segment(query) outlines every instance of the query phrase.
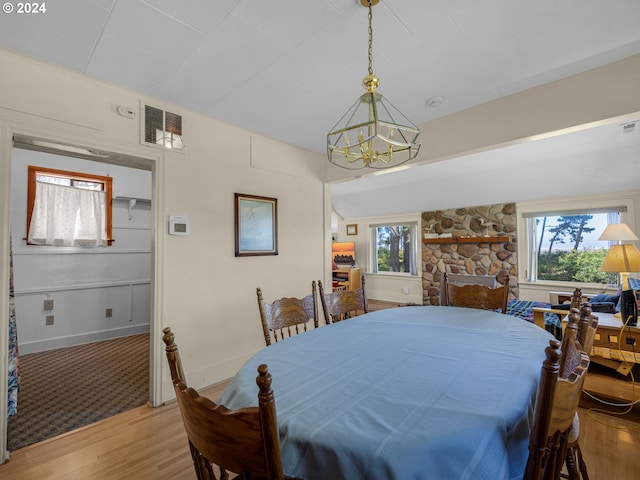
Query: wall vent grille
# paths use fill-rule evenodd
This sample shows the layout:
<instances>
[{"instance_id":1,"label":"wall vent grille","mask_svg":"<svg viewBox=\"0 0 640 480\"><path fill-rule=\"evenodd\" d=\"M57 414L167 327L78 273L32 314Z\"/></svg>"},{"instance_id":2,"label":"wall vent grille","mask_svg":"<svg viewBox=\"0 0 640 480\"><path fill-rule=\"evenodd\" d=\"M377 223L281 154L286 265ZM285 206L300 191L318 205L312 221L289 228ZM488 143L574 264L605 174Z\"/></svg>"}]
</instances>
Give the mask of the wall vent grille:
<instances>
[{"instance_id":1,"label":"wall vent grille","mask_svg":"<svg viewBox=\"0 0 640 480\"><path fill-rule=\"evenodd\" d=\"M183 134L183 119L182 115L170 112L157 107L143 104L141 110L141 143L173 150L180 150L184 149Z\"/></svg>"}]
</instances>

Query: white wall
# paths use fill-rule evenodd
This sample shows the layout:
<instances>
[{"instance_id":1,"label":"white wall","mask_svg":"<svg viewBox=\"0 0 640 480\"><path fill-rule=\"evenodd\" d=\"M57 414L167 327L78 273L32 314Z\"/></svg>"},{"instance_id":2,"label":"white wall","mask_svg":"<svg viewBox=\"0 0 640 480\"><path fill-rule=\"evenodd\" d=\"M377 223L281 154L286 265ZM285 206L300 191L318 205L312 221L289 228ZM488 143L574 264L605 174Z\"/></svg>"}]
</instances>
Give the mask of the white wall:
<instances>
[{"instance_id":1,"label":"white wall","mask_svg":"<svg viewBox=\"0 0 640 480\"><path fill-rule=\"evenodd\" d=\"M422 292L421 243L418 248L418 276L412 276L404 274L384 273L371 273L372 257L371 243L372 243L370 226L388 223L411 222L417 222L419 233L421 229L421 218L419 213L410 213L402 215L345 219L338 219L337 230L337 242L354 241L356 261L361 268L365 277L367 298L402 303L412 302L422 304L423 296ZM357 235L346 235L346 225L357 224ZM417 242L421 242L420 235Z\"/></svg>"},{"instance_id":2,"label":"white wall","mask_svg":"<svg viewBox=\"0 0 640 480\"><path fill-rule=\"evenodd\" d=\"M155 392L156 403L171 396L161 348L159 327L170 324L175 330L190 383L197 387L207 385L231 376L245 359L263 346L255 302L255 286L261 286L267 298L285 294L302 295L310 279L331 278L326 264L330 250L330 199L322 179L339 180L345 172L330 171L325 177L325 157L266 139L238 128L152 100L143 94L116 87L0 49L0 276L0 311L8 311L8 251L12 135L16 133L84 145L136 157L152 169L154 202L152 213L152 315L153 361L162 367L163 389ZM640 55L619 62L423 124L423 145L418 162L440 161L455 156L520 141L532 136L640 111L637 87L640 82ZM235 191L279 198L280 256L274 257L234 258L233 253L233 195ZM184 114L186 152L180 154L139 146L137 121L117 116L116 105L137 107L141 99ZM191 218L192 234L188 237L168 237L165 232L166 216L185 214ZM0 316L0 395L6 386L7 319ZM0 401L0 458L2 462L6 413Z\"/></svg>"},{"instance_id":3,"label":"white wall","mask_svg":"<svg viewBox=\"0 0 640 480\"><path fill-rule=\"evenodd\" d=\"M305 296L312 280L327 277L325 263L329 224L323 180L325 157L256 135L247 131L159 101L142 94L95 81L87 77L0 49L0 172L1 223L0 248L0 307L5 309L8 303L8 245L12 136L16 134L85 146L130 157L151 168L154 203L151 212L151 245L153 264L151 272L152 361L160 367L152 393L152 401L159 404L173 396L161 339L163 326L171 326L176 335L189 384L199 389L231 377L250 356L264 347L256 299L256 287L261 287L266 300L282 296ZM279 255L236 258L234 254L234 192L278 198L278 229ZM121 117L115 112L118 105L137 108L141 100L183 114L185 151L180 153L139 145L139 121ZM191 235L178 237L166 234L168 215L187 215L191 223ZM0 318L0 371L0 394L6 386L6 315ZM2 451L5 418L0 406L0 447Z\"/></svg>"},{"instance_id":4,"label":"white wall","mask_svg":"<svg viewBox=\"0 0 640 480\"><path fill-rule=\"evenodd\" d=\"M522 300L550 302L549 291L573 291L575 284L568 282L526 282L527 254L527 239L525 233L525 224L522 215L528 212L559 210L568 210L584 208L601 208L623 206L627 207L627 212L622 214L622 222L626 224L640 237L640 190L630 192L616 192L608 194L563 198L534 202L521 202L516 204L517 217L518 277L518 298ZM417 220L420 226L420 214L407 214L405 215L342 219L338 219L337 232L338 241L356 241L356 260L366 273L369 269L371 257L371 242L370 225ZM420 276L416 279L398 275L380 275L365 273L367 280L367 298L392 301L422 303L422 285ZM358 236L346 236L346 227L349 223L358 225ZM600 293L601 285L593 285L592 288L585 286L582 290L586 293ZM403 291L405 287L409 287L409 294L404 296ZM639 273L631 273L631 277L638 277ZM512 282L517 280L512 278Z\"/></svg>"},{"instance_id":5,"label":"white wall","mask_svg":"<svg viewBox=\"0 0 640 480\"><path fill-rule=\"evenodd\" d=\"M14 269L15 300L19 323L19 352L24 354L145 332L149 332L150 310L151 212L151 205L140 203L133 208L129 219L129 203L116 200L121 191L141 199L151 199L151 172L47 153L14 148L12 152L11 195L11 215ZM27 185L27 172L30 165L112 177L114 193L113 210L113 245L105 248L66 248L26 245ZM46 312L42 306L45 299L54 300L54 309ZM47 315L54 315L54 324L46 326L45 321ZM113 317L106 318L106 308L112 309Z\"/></svg>"}]
</instances>

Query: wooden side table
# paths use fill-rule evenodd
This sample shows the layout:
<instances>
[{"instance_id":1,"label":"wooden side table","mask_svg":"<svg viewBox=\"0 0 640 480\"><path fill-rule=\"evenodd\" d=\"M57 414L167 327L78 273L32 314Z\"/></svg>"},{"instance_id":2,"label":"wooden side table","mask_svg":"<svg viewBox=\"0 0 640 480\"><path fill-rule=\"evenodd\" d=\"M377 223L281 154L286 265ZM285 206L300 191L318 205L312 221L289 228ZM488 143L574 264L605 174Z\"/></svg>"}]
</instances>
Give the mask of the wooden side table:
<instances>
[{"instance_id":1,"label":"wooden side table","mask_svg":"<svg viewBox=\"0 0 640 480\"><path fill-rule=\"evenodd\" d=\"M550 308L538 307L534 307L532 308L534 324L544 329L545 329L545 324L544 313L552 313L558 315L562 320L569 313L568 310L554 309ZM563 321L563 332L566 325L566 322Z\"/></svg>"},{"instance_id":2,"label":"wooden side table","mask_svg":"<svg viewBox=\"0 0 640 480\"><path fill-rule=\"evenodd\" d=\"M602 313L595 313L599 320L598 326L594 341L594 345L591 354L592 360L598 363L614 369L623 375L627 375L634 364L640 364L640 328L637 326L626 327L621 331L623 324L620 318L616 317L612 314Z\"/></svg>"},{"instance_id":3,"label":"wooden side table","mask_svg":"<svg viewBox=\"0 0 640 480\"><path fill-rule=\"evenodd\" d=\"M353 268L340 268L332 270L332 274L346 274L347 276L343 281L337 282L339 284L333 287L333 291L346 289L347 290L356 290L361 288L361 269L357 267Z\"/></svg>"},{"instance_id":4,"label":"wooden side table","mask_svg":"<svg viewBox=\"0 0 640 480\"><path fill-rule=\"evenodd\" d=\"M634 364L640 364L640 328L636 326L628 327L621 331L623 324L620 318L614 316L613 313L594 313L599 320L590 357L593 362L615 369L619 373L627 375ZM533 307L534 323L545 329L544 313L553 313L561 315L563 331L566 326L566 317L569 311L546 308Z\"/></svg>"},{"instance_id":5,"label":"wooden side table","mask_svg":"<svg viewBox=\"0 0 640 480\"><path fill-rule=\"evenodd\" d=\"M549 294L550 299L550 303L555 304L562 304L566 302L570 303L574 293L570 292L550 291ZM583 293L580 301L585 302L590 300L598 294Z\"/></svg>"}]
</instances>

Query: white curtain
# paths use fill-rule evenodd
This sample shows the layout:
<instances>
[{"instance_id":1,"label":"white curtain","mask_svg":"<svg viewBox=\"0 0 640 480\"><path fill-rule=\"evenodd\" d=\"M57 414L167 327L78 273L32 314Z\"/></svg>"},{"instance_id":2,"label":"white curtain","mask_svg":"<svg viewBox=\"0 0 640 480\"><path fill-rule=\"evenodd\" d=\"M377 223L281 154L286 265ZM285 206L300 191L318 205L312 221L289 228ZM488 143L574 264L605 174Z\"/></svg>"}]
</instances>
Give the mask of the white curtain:
<instances>
[{"instance_id":1,"label":"white curtain","mask_svg":"<svg viewBox=\"0 0 640 480\"><path fill-rule=\"evenodd\" d=\"M96 191L41 182L36 182L36 191L33 212L30 225L28 242L33 244L63 246L107 246L106 227L106 204L104 191Z\"/></svg>"}]
</instances>

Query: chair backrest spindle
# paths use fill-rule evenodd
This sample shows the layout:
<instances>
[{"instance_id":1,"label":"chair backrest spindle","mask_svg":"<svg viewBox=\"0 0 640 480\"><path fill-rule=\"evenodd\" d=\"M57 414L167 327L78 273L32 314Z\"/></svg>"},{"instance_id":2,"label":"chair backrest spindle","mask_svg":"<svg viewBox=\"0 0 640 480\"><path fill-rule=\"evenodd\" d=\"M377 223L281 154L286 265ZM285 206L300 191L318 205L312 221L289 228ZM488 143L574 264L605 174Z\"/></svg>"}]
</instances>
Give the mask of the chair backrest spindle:
<instances>
[{"instance_id":1,"label":"chair backrest spindle","mask_svg":"<svg viewBox=\"0 0 640 480\"><path fill-rule=\"evenodd\" d=\"M360 288L351 290L337 290L333 292L325 293L322 282L318 281L319 294L323 310L326 325L338 322L368 312L368 307L365 284L365 277L362 275Z\"/></svg>"},{"instance_id":2,"label":"chair backrest spindle","mask_svg":"<svg viewBox=\"0 0 640 480\"><path fill-rule=\"evenodd\" d=\"M489 310L496 310L500 309L502 313L506 314L508 301L509 289L509 278L507 275L502 286L492 288L484 285L474 284L456 285L453 283L449 283L447 273L444 272L443 277L444 299L444 304L448 306L453 306L475 308Z\"/></svg>"},{"instance_id":3,"label":"chair backrest spindle","mask_svg":"<svg viewBox=\"0 0 640 480\"><path fill-rule=\"evenodd\" d=\"M573 334L577 331L571 327L571 323L578 323L573 310L567 330L569 334L564 337L562 344L553 338L545 351L546 359L543 364L535 406L533 423L530 434L529 455L523 480L559 480L576 417L580 397L589 365L589 357L580 349L580 345Z\"/></svg>"},{"instance_id":4,"label":"chair backrest spindle","mask_svg":"<svg viewBox=\"0 0 640 480\"><path fill-rule=\"evenodd\" d=\"M301 299L292 297L285 297L275 300L271 303L264 302L261 288L256 288L257 299L262 327L266 345L271 345L272 339L276 342L283 340L288 337L307 331L308 327L309 321L313 320L314 329L319 327L316 282L312 281L311 287L312 293Z\"/></svg>"},{"instance_id":5,"label":"chair backrest spindle","mask_svg":"<svg viewBox=\"0 0 640 480\"><path fill-rule=\"evenodd\" d=\"M258 388L258 406L231 410L199 395L197 391L187 386L180 371L178 350L171 329L167 327L163 339L172 377L175 392L198 480L218 480L214 470L214 464L220 469L219 480L228 479L227 471L236 473L242 478L249 478L257 480L284 480L281 456L274 395L271 385L272 379L266 364L259 365L256 381Z\"/></svg>"}]
</instances>

